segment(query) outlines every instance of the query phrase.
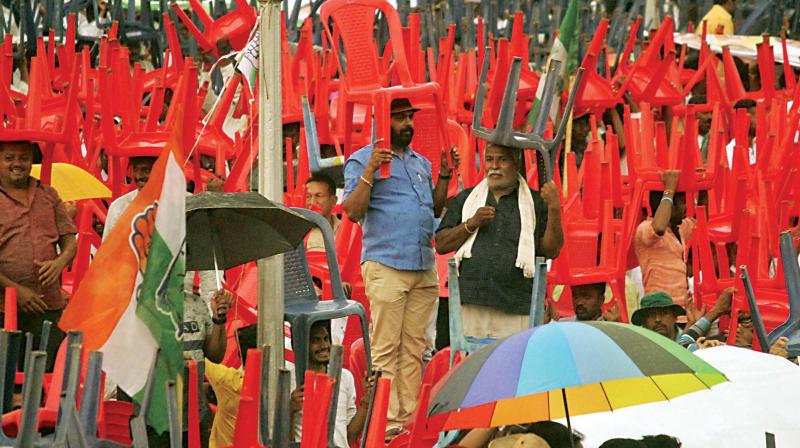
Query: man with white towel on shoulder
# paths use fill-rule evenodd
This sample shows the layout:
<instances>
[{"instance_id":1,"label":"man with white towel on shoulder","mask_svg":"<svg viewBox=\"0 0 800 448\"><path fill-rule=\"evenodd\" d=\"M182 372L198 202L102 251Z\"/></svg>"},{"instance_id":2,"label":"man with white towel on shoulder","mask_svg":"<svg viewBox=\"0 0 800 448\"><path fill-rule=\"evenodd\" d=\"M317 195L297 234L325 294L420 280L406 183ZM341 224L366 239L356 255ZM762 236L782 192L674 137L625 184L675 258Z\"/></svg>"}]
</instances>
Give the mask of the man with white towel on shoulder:
<instances>
[{"instance_id":1,"label":"man with white towel on shoulder","mask_svg":"<svg viewBox=\"0 0 800 448\"><path fill-rule=\"evenodd\" d=\"M464 334L481 338L500 338L528 329L534 268L536 255L551 258L557 257L563 244L559 190L552 181L545 183L539 191L531 190L520 172L524 163L521 150L490 143L486 149L484 159L486 176L477 186L463 191L450 201L448 208L435 236L436 250L442 255L456 250L455 259L460 272L459 280Z\"/></svg>"}]
</instances>

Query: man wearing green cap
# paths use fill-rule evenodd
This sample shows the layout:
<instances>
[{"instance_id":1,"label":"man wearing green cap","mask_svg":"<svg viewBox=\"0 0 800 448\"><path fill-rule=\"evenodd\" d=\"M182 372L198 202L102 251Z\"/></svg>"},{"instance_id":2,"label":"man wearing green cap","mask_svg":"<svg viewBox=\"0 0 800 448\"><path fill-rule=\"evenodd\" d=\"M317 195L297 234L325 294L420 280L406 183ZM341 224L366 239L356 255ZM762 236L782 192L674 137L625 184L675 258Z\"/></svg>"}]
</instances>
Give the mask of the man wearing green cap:
<instances>
[{"instance_id":1,"label":"man wearing green cap","mask_svg":"<svg viewBox=\"0 0 800 448\"><path fill-rule=\"evenodd\" d=\"M672 297L661 290L642 296L640 308L632 315L631 322L636 325L649 329L677 342L692 351L698 348L697 342L700 337L704 336L709 332L712 323L722 315L728 314L730 311L733 293L736 289L732 287L724 290L710 311L705 312L705 306L697 312L692 312L687 325L688 330L683 333L677 325L677 317L688 314L683 307L674 303ZM701 317L695 318L698 313Z\"/></svg>"}]
</instances>

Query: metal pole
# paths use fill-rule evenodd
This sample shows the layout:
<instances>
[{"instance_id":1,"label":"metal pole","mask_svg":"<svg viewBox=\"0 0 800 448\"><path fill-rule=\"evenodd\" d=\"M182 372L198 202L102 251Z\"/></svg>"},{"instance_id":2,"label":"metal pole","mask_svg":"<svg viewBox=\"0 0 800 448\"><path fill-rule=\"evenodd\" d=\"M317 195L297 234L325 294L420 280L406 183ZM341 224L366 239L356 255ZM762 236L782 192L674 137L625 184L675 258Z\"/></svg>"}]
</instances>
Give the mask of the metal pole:
<instances>
[{"instance_id":1,"label":"metal pole","mask_svg":"<svg viewBox=\"0 0 800 448\"><path fill-rule=\"evenodd\" d=\"M284 177L282 152L281 87L281 66L280 47L281 43L280 0L259 0L260 18L259 85L259 150L258 165L259 193L277 203L283 203L283 183ZM271 345L268 382L270 398L277 395L278 370L284 366L284 348L283 256L279 255L258 262L258 346ZM269 422L273 422L274 407L269 407Z\"/></svg>"}]
</instances>

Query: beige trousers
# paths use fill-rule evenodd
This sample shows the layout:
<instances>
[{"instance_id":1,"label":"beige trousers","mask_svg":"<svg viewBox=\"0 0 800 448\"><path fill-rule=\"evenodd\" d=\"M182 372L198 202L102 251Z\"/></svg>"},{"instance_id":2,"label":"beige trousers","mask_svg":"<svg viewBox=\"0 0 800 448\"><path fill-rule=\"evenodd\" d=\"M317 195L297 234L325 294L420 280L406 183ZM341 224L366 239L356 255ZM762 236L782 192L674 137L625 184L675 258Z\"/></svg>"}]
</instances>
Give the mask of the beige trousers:
<instances>
[{"instance_id":1,"label":"beige trousers","mask_svg":"<svg viewBox=\"0 0 800 448\"><path fill-rule=\"evenodd\" d=\"M392 380L387 429L399 428L414 412L422 375L422 355L425 348L425 331L437 299L439 290L438 275L435 267L425 271L400 271L374 261L366 261L361 267L366 289L366 294L370 302L371 324L371 345L374 368L382 368L383 376Z\"/></svg>"},{"instance_id":2,"label":"beige trousers","mask_svg":"<svg viewBox=\"0 0 800 448\"><path fill-rule=\"evenodd\" d=\"M491 307L469 304L462 304L462 322L464 335L480 338L494 338L499 339L528 329L529 321L529 316L525 315L509 314Z\"/></svg>"}]
</instances>

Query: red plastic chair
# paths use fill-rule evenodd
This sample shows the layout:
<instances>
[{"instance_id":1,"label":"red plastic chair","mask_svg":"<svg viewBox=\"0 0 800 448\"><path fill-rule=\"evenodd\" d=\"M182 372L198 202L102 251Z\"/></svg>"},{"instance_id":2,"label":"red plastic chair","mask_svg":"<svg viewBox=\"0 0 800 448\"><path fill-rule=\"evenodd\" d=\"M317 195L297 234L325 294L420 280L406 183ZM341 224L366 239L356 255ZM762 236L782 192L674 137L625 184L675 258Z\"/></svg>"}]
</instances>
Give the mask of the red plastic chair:
<instances>
[{"instance_id":1,"label":"red plastic chair","mask_svg":"<svg viewBox=\"0 0 800 448\"><path fill-rule=\"evenodd\" d=\"M598 26L581 65L584 69L582 81L577 91L574 105L575 111L574 116L579 116L589 112L601 116L603 111L614 106L620 102L620 96L608 80L599 75L596 71L597 60L603 45L608 26L608 19L603 19Z\"/></svg>"},{"instance_id":2,"label":"red plastic chair","mask_svg":"<svg viewBox=\"0 0 800 448\"><path fill-rule=\"evenodd\" d=\"M325 448L327 444L327 433L329 409L335 380L326 375L307 370L305 373L302 424L303 429L300 446L302 448Z\"/></svg>"},{"instance_id":3,"label":"red plastic chair","mask_svg":"<svg viewBox=\"0 0 800 448\"><path fill-rule=\"evenodd\" d=\"M108 400L103 402L103 413L98 426L99 437L103 439L110 440L125 445L132 445L133 442L130 427L130 421L134 413L134 403L115 400Z\"/></svg>"},{"instance_id":4,"label":"red plastic chair","mask_svg":"<svg viewBox=\"0 0 800 448\"><path fill-rule=\"evenodd\" d=\"M367 435L365 446L367 448L385 448L385 435L387 423L387 416L391 384L391 380L387 378L379 378L375 387L375 399L373 404L372 413Z\"/></svg>"},{"instance_id":5,"label":"red plastic chair","mask_svg":"<svg viewBox=\"0 0 800 448\"><path fill-rule=\"evenodd\" d=\"M17 292L16 288L6 287L4 293L4 316L3 329L7 331L16 331L18 328L18 315Z\"/></svg>"},{"instance_id":6,"label":"red plastic chair","mask_svg":"<svg viewBox=\"0 0 800 448\"><path fill-rule=\"evenodd\" d=\"M350 345L349 360L349 369L355 378L356 402L359 402L364 393L362 380L367 376L367 366L364 348L363 338L359 338Z\"/></svg>"},{"instance_id":7,"label":"red plastic chair","mask_svg":"<svg viewBox=\"0 0 800 448\"><path fill-rule=\"evenodd\" d=\"M414 100L433 97L441 134L440 147L449 147L445 112L441 99L439 85L435 83L418 84L413 81L407 61L399 15L387 0L329 0L320 7L320 17L335 58L339 63L339 39L334 38L336 30L343 44L347 60L347 71L340 64L339 69L342 79L340 86L340 101L344 101L344 116L339 116L338 120L344 120L344 151L347 156L351 151L353 112L356 102L375 106L377 136L389 143L389 106L394 98L407 98ZM380 10L387 22L392 43L393 71L400 81L399 85L389 86L388 74L380 70L378 50L373 33L374 16ZM382 167L382 177L389 174ZM328 25L332 18L334 30Z\"/></svg>"},{"instance_id":8,"label":"red plastic chair","mask_svg":"<svg viewBox=\"0 0 800 448\"><path fill-rule=\"evenodd\" d=\"M199 0L190 0L190 6L204 27L204 32L200 31L194 23L176 3L172 3L172 8L198 43L205 51L214 53L217 58L221 56L217 49L217 43L222 40L227 40L235 51L241 51L247 44L249 35L256 22L257 15L255 9L244 0L234 0L237 8L215 20L208 14Z\"/></svg>"},{"instance_id":9,"label":"red plastic chair","mask_svg":"<svg viewBox=\"0 0 800 448\"><path fill-rule=\"evenodd\" d=\"M626 76L620 87L619 92L630 91L634 99L638 102L647 102L654 105L675 105L681 103L684 98L679 86L673 80L666 78L670 65L675 65L675 55L669 53L669 45L674 28L673 18L667 16L662 23L649 43L647 48L628 71L623 65L614 75L618 79L623 72ZM663 47L663 55L660 54Z\"/></svg>"},{"instance_id":10,"label":"red plastic chair","mask_svg":"<svg viewBox=\"0 0 800 448\"><path fill-rule=\"evenodd\" d=\"M223 129L223 125L229 113L236 92L241 81L241 74L235 74L228 82L220 98L218 103L205 124L202 121L197 123L197 132L191 142L198 141L195 150L201 154L215 157L217 169L221 170L226 161L234 157L235 153L234 141L227 135Z\"/></svg>"},{"instance_id":11,"label":"red plastic chair","mask_svg":"<svg viewBox=\"0 0 800 448\"><path fill-rule=\"evenodd\" d=\"M247 353L247 361L244 374L242 388L240 392L240 400L234 432L233 447L261 447L258 438L259 430L258 425L259 405L261 382L262 351L258 349L249 349Z\"/></svg>"},{"instance_id":12,"label":"red plastic chair","mask_svg":"<svg viewBox=\"0 0 800 448\"><path fill-rule=\"evenodd\" d=\"M197 361L192 360L188 364L188 420L187 424L188 434L188 448L200 448L200 421L199 378Z\"/></svg>"}]
</instances>

